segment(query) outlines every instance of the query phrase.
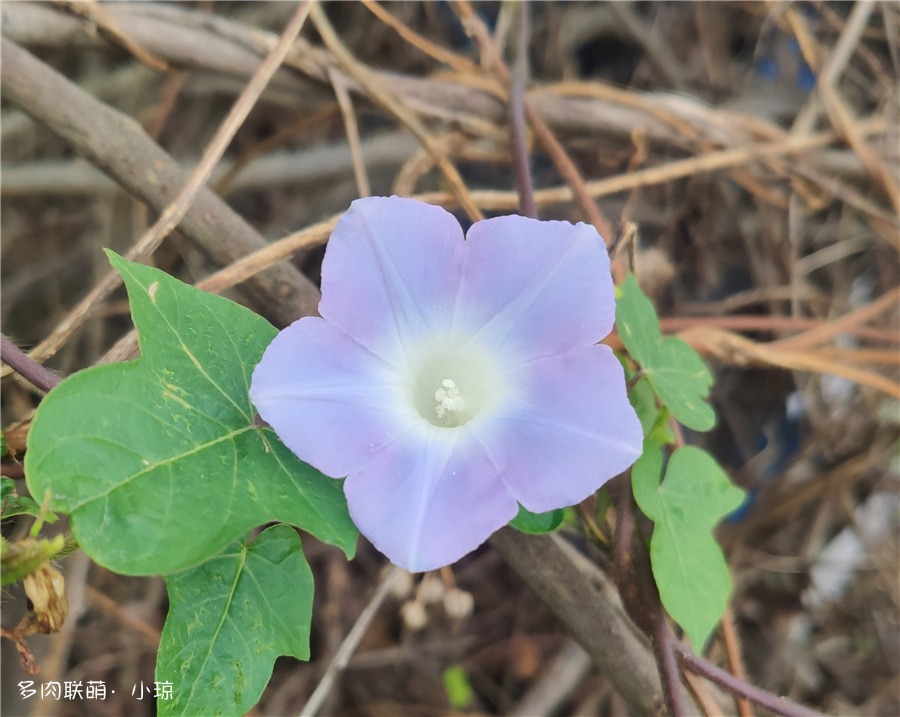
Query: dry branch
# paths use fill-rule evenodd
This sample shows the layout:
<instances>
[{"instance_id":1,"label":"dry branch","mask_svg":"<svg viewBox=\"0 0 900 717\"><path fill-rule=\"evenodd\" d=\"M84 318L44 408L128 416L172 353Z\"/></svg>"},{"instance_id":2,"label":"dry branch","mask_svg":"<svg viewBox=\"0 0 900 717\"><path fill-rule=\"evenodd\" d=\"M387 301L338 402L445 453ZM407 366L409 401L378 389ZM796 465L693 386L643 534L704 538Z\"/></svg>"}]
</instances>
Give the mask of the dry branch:
<instances>
[{"instance_id":1,"label":"dry branch","mask_svg":"<svg viewBox=\"0 0 900 717\"><path fill-rule=\"evenodd\" d=\"M133 194L161 212L177 195L188 179L187 173L163 150L149 138L137 122L90 96L69 80L7 39L2 43L2 94L70 143L76 150L114 178ZM214 263L224 266L249 253L266 245L265 240L236 213L208 189L201 189L179 227ZM246 288L256 305L276 322L284 325L300 316L314 313L318 300L318 289L291 265L280 264L249 280Z\"/></svg>"},{"instance_id":2,"label":"dry branch","mask_svg":"<svg viewBox=\"0 0 900 717\"><path fill-rule=\"evenodd\" d=\"M760 118L710 107L692 97L655 92L633 92L596 82L563 84L529 91L537 115L554 131L591 135L602 133L628 138L635 127L642 127L649 142L691 150L699 139L726 147L746 147L755 141L784 139L785 133L775 125ZM108 3L103 6L121 29L145 48L172 65L245 79L277 38L270 32L255 30L222 17L165 4ZM480 134L488 127L505 126L506 106L495 90L475 86L461 76L447 79L413 77L370 69L379 83L387 84L401 103L424 117L452 122ZM5 3L1 6L3 35L21 44L43 47L103 47L109 44L76 18L54 10L51 6L31 3ZM323 88L330 84L329 71L342 71L328 51L317 48L301 38L296 42L287 62ZM301 91L310 87L308 79L282 69L273 79L272 88L291 91L299 99ZM805 161L825 173L834 169L826 155L812 155ZM354 79L346 75L346 86L352 93L363 91ZM858 172L862 163L854 162L850 168Z\"/></svg>"},{"instance_id":3,"label":"dry branch","mask_svg":"<svg viewBox=\"0 0 900 717\"><path fill-rule=\"evenodd\" d=\"M527 536L505 527L490 539L492 545L538 596L548 604L586 651L603 674L630 705L637 715L661 715L665 713L664 700L657 668L647 640L627 616L620 605L617 590L606 575L557 536ZM690 698L684 693L684 704L691 704Z\"/></svg>"}]
</instances>

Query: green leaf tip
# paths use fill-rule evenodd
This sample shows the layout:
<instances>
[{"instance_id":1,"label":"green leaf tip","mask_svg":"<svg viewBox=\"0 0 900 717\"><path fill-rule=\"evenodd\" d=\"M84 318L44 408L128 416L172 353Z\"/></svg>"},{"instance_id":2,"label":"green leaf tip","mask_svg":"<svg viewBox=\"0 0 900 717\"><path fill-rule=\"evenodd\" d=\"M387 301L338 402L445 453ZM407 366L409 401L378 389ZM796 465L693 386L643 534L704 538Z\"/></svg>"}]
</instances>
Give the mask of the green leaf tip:
<instances>
[{"instance_id":1,"label":"green leaf tip","mask_svg":"<svg viewBox=\"0 0 900 717\"><path fill-rule=\"evenodd\" d=\"M655 524L650 549L652 570L664 607L687 634L695 650L700 651L724 613L731 589L731 580L725 559L711 531L721 519L741 504L745 493L730 482L729 478L708 453L693 446L681 447L673 453L666 468L665 478L660 482L663 459L661 446L651 441L645 441L645 451L632 468L632 482L635 499L641 509Z\"/></svg>"},{"instance_id":2,"label":"green leaf tip","mask_svg":"<svg viewBox=\"0 0 900 717\"><path fill-rule=\"evenodd\" d=\"M349 516L341 485L298 460L277 438L271 429L258 427L248 393L252 370L277 331L265 319L230 300L190 287L158 269L131 262L107 250L108 259L124 280L142 352L136 361L92 367L70 376L43 399L29 433L25 462L29 491L36 496L51 490L53 509L71 514L73 530L86 553L106 567L123 574L164 574L200 563L252 528L272 521L293 524L341 548L351 557L358 534Z\"/></svg>"},{"instance_id":3,"label":"green leaf tip","mask_svg":"<svg viewBox=\"0 0 900 717\"><path fill-rule=\"evenodd\" d=\"M620 286L620 296L617 302L616 321L620 338L633 359L639 363L656 393L675 418L686 426L698 431L707 431L715 425L715 412L706 400L713 381L711 373L699 356L688 344L676 337L662 337L658 317L651 302L642 291L633 275L629 274Z\"/></svg>"},{"instance_id":4,"label":"green leaf tip","mask_svg":"<svg viewBox=\"0 0 900 717\"><path fill-rule=\"evenodd\" d=\"M520 505L518 515L508 524L512 527L527 534L539 535L553 532L559 528L565 520L566 514L565 509L556 509L542 513L534 513L529 511Z\"/></svg>"}]
</instances>

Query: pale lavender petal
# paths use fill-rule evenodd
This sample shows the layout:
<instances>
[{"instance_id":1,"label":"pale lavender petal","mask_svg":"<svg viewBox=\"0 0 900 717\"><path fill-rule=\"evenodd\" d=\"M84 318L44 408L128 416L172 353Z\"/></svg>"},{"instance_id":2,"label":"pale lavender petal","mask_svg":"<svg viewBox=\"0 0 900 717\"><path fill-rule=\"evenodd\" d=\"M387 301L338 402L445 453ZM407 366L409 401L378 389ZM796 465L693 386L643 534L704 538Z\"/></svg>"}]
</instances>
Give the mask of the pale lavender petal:
<instances>
[{"instance_id":1,"label":"pale lavender petal","mask_svg":"<svg viewBox=\"0 0 900 717\"><path fill-rule=\"evenodd\" d=\"M407 401L398 400L401 379L395 369L324 320L317 317L308 317L299 320L279 333L266 350L252 377L250 396L261 417L272 426L279 438L300 458L329 476L342 477L366 463L384 445L394 440L414 418L420 421Z\"/></svg>"},{"instance_id":2,"label":"pale lavender petal","mask_svg":"<svg viewBox=\"0 0 900 717\"><path fill-rule=\"evenodd\" d=\"M642 428L634 410L627 399L623 369L609 348L599 345L574 350L569 353L535 360L522 365L509 380L518 393L518 400L513 400L497 415L473 428L515 498L525 507L536 513L576 504L598 489L602 483L628 468L642 452Z\"/></svg>"},{"instance_id":3,"label":"pale lavender petal","mask_svg":"<svg viewBox=\"0 0 900 717\"><path fill-rule=\"evenodd\" d=\"M374 456L364 469L349 476L344 485L351 516L362 533L395 564L411 572L427 571L450 564L481 545L491 534L511 520L517 513L517 503L503 484L481 446L462 431L457 432L458 439L434 435L428 440L415 430L406 434ZM447 433L448 429L434 428L434 431Z\"/></svg>"},{"instance_id":4,"label":"pale lavender petal","mask_svg":"<svg viewBox=\"0 0 900 717\"><path fill-rule=\"evenodd\" d=\"M504 216L477 222L468 231L460 294L456 315L458 329L475 331L479 340L526 357L546 356L600 341L611 331L615 314L613 286L605 244L594 228L582 223L575 225L560 221L540 221L519 216Z\"/></svg>"},{"instance_id":5,"label":"pale lavender petal","mask_svg":"<svg viewBox=\"0 0 900 717\"><path fill-rule=\"evenodd\" d=\"M429 336L435 323L440 324L451 315L458 290L464 243L461 229L456 219L442 208L399 197L370 197L355 201L338 223L329 241L322 269L322 299L319 306L320 314L364 345L382 354Z\"/></svg>"}]
</instances>

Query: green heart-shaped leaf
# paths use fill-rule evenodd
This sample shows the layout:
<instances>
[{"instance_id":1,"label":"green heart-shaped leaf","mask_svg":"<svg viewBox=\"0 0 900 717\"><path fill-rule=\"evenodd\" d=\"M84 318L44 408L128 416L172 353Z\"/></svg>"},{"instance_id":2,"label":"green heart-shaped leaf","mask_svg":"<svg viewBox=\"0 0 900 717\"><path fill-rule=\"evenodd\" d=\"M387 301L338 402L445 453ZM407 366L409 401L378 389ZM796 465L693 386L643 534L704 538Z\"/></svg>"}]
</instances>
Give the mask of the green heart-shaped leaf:
<instances>
[{"instance_id":1,"label":"green heart-shaped leaf","mask_svg":"<svg viewBox=\"0 0 900 717\"><path fill-rule=\"evenodd\" d=\"M185 285L162 271L130 262L110 252L110 261L124 278L143 355L134 362L90 368L70 376L45 397L29 431L25 468L30 494L40 496L50 489L53 509L71 514L73 530L83 549L100 564L124 574L169 573L201 562L253 527L273 520L294 524L353 554L357 533L347 511L341 485L303 463L282 445L271 429L258 427L248 393L251 372L276 331L265 319L228 300Z\"/></svg>"},{"instance_id":2,"label":"green heart-shaped leaf","mask_svg":"<svg viewBox=\"0 0 900 717\"><path fill-rule=\"evenodd\" d=\"M285 524L267 528L250 545L239 540L199 566L167 576L166 583L171 605L162 636L156 667L156 682L172 684L172 699L157 699L158 715L243 715L258 701L271 675L275 659L282 654L308 660L313 594L313 578L295 531Z\"/></svg>"},{"instance_id":3,"label":"green heart-shaped leaf","mask_svg":"<svg viewBox=\"0 0 900 717\"><path fill-rule=\"evenodd\" d=\"M662 602L669 614L687 633L695 650L700 651L724 612L730 592L731 580L724 557L711 531L722 517L737 508L743 500L743 492L732 484L727 476L707 452L692 446L682 447L673 453L667 466L665 478L661 484L662 452L660 445L646 440L643 453L631 470L634 496L640 508L655 524L650 547L652 569Z\"/></svg>"},{"instance_id":4,"label":"green heart-shaped leaf","mask_svg":"<svg viewBox=\"0 0 900 717\"><path fill-rule=\"evenodd\" d=\"M715 412L706 400L713 380L709 370L694 350L678 337L662 337L656 312L651 302L642 292L633 275L629 275L619 288L616 313L616 320L619 336L632 358L638 362L662 402L681 423L695 430L706 431L715 425Z\"/></svg>"}]
</instances>

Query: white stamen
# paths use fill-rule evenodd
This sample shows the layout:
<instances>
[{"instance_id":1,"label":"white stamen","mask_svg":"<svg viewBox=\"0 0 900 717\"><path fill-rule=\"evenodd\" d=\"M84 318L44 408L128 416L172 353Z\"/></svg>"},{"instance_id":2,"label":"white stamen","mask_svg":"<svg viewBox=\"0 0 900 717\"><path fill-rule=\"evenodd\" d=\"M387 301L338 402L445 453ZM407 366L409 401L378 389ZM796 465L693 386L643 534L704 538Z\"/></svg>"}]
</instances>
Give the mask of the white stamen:
<instances>
[{"instance_id":1,"label":"white stamen","mask_svg":"<svg viewBox=\"0 0 900 717\"><path fill-rule=\"evenodd\" d=\"M446 378L441 381L442 387L436 390L434 396L435 400L439 402L435 407L435 411L438 419L444 420L445 414L449 411L453 417L458 417L461 412L465 410L466 406L466 402L453 379Z\"/></svg>"}]
</instances>

